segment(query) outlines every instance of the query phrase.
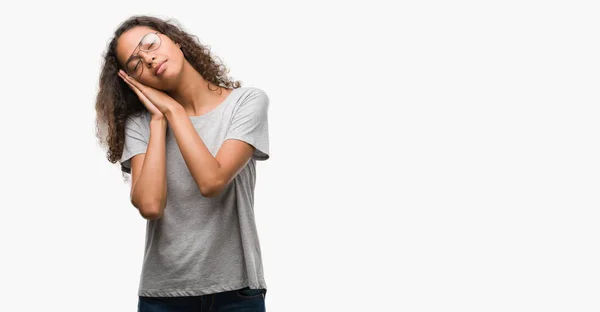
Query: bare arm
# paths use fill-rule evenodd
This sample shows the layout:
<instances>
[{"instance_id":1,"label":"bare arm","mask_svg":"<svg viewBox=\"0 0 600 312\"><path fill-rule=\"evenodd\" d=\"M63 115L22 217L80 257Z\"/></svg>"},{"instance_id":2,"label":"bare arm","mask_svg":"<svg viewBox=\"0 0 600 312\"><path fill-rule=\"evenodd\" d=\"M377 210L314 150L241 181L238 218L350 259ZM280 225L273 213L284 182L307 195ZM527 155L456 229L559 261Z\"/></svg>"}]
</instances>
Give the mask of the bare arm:
<instances>
[{"instance_id":1,"label":"bare arm","mask_svg":"<svg viewBox=\"0 0 600 312\"><path fill-rule=\"evenodd\" d=\"M167 190L166 183L166 136L167 120L163 117L153 117L150 123L150 137L146 153L137 155L133 157L131 163L132 171L132 184L130 196L131 202L140 212L145 219L155 220L162 217L166 203Z\"/></svg>"},{"instance_id":2,"label":"bare arm","mask_svg":"<svg viewBox=\"0 0 600 312\"><path fill-rule=\"evenodd\" d=\"M220 193L226 185L228 185L250 160L255 148L244 140L234 139L229 139L224 142L214 158L204 143L181 105L164 92L140 83L134 78L120 71L121 76L148 107L161 111L155 115L168 120L169 125L173 132L178 146L189 170L202 195L206 197L212 197ZM166 194L166 191L159 187L159 182L166 186L165 175L165 161L164 128L160 140L151 135L151 141L148 151L152 154L145 156L153 158L148 169L144 163L140 180L144 182L139 188L143 190L144 195L137 194L137 184L131 199L143 198L146 203L139 203L136 207L144 207L143 211L149 210L152 217L160 218L164 208L164 196L158 200L156 194ZM152 145L153 144L162 146L162 150ZM153 179L163 181L152 183ZM150 128L159 128L157 125ZM152 134L157 130L151 130ZM266 118L266 108L264 112ZM151 142L161 142L161 144Z\"/></svg>"},{"instance_id":3,"label":"bare arm","mask_svg":"<svg viewBox=\"0 0 600 312\"><path fill-rule=\"evenodd\" d=\"M168 119L185 162L198 187L201 194L206 197L212 197L218 194L228 185L250 160L254 150L253 146L242 141L238 140L226 140L222 145L214 158L198 134L186 113L180 106L174 106L172 110L167 111L165 115Z\"/></svg>"}]
</instances>

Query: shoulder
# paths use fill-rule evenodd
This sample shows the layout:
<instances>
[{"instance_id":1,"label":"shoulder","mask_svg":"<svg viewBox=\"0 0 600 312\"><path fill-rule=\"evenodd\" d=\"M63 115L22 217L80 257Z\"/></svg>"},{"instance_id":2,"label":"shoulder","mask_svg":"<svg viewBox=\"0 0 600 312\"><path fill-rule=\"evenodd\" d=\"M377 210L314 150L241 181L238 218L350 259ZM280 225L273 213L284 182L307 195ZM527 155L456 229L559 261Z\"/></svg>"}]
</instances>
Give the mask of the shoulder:
<instances>
[{"instance_id":1,"label":"shoulder","mask_svg":"<svg viewBox=\"0 0 600 312\"><path fill-rule=\"evenodd\" d=\"M255 87L241 87L237 89L238 95L237 99L235 102L235 106L268 106L269 102L269 98L265 90L261 88Z\"/></svg>"},{"instance_id":2,"label":"shoulder","mask_svg":"<svg viewBox=\"0 0 600 312\"><path fill-rule=\"evenodd\" d=\"M243 86L245 87L240 87L234 90L239 93L240 97L240 98L244 98L260 96L267 97L267 95L266 91L261 88L257 87L249 86Z\"/></svg>"},{"instance_id":3,"label":"shoulder","mask_svg":"<svg viewBox=\"0 0 600 312\"><path fill-rule=\"evenodd\" d=\"M124 125L128 128L135 127L133 128L138 128L142 130L149 128L150 119L151 117L149 112L147 111L140 111L142 112L137 112L132 114L128 116Z\"/></svg>"}]
</instances>

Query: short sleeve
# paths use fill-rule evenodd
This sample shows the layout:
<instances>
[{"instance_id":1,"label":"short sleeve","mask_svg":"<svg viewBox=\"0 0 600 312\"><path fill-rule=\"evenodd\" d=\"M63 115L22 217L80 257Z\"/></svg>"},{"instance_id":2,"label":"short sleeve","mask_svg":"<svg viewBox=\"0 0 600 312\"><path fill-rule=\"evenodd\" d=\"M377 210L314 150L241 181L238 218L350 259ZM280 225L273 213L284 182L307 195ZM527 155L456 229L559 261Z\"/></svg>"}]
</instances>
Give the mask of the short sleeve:
<instances>
[{"instance_id":1,"label":"short sleeve","mask_svg":"<svg viewBox=\"0 0 600 312\"><path fill-rule=\"evenodd\" d=\"M140 119L133 116L127 118L125 125L125 135L123 151L120 161L121 165L121 171L128 173L131 173L131 158L137 154L146 153L147 149L148 141L140 124Z\"/></svg>"},{"instance_id":2,"label":"short sleeve","mask_svg":"<svg viewBox=\"0 0 600 312\"><path fill-rule=\"evenodd\" d=\"M258 160L265 160L269 159L269 144L268 115L269 99L265 91L255 88L252 92L245 97L241 101L234 110L228 130L224 140L231 139L242 140L256 148L251 158Z\"/></svg>"}]
</instances>

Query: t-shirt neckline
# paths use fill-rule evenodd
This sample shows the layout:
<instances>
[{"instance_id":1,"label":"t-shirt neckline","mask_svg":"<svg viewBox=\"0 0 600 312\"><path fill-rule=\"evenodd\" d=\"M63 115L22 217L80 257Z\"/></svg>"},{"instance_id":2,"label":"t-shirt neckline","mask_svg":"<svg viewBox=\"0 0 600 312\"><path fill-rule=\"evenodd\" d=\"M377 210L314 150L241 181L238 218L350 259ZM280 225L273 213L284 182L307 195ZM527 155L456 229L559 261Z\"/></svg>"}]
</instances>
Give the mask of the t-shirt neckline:
<instances>
[{"instance_id":1,"label":"t-shirt neckline","mask_svg":"<svg viewBox=\"0 0 600 312\"><path fill-rule=\"evenodd\" d=\"M192 120L198 120L203 119L213 114L226 104L232 98L233 94L238 88L234 88L226 98L218 105L211 110L201 115L193 115L195 116L188 115L188 117Z\"/></svg>"}]
</instances>

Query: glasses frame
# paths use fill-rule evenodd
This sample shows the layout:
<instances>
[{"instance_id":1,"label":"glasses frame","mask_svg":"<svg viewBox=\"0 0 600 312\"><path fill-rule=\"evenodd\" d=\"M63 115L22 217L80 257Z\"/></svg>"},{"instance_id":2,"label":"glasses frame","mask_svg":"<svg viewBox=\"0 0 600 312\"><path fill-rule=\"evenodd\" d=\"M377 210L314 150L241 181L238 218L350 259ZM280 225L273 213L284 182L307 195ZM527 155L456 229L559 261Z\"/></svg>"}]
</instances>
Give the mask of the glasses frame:
<instances>
[{"instance_id":1,"label":"glasses frame","mask_svg":"<svg viewBox=\"0 0 600 312\"><path fill-rule=\"evenodd\" d=\"M124 68L127 73L129 76L138 77L142 75L144 66L142 66L142 69L138 75L129 71L128 68L127 64L129 64L133 59L138 58L139 60L135 64L135 66L138 66L141 61L142 63L142 58L137 55L140 51L149 52L151 52L157 50L162 44L162 40L159 35L159 31L154 31L156 32L151 32L144 35L138 44L136 48L132 53L125 63ZM144 40L148 35L155 35L158 39L158 43L156 47L149 50L143 49L141 47Z\"/></svg>"}]
</instances>

